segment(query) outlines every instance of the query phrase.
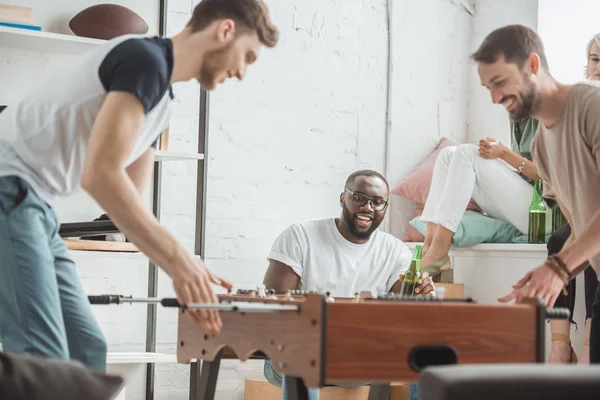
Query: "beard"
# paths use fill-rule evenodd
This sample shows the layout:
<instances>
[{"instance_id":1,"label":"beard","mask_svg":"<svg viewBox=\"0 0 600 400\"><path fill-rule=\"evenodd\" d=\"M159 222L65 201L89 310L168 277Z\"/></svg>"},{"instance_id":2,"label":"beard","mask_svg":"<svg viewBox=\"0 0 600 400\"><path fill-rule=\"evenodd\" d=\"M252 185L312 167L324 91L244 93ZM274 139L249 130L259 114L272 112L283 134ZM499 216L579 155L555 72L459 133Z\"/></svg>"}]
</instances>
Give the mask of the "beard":
<instances>
[{"instance_id":1,"label":"beard","mask_svg":"<svg viewBox=\"0 0 600 400\"><path fill-rule=\"evenodd\" d=\"M355 220L356 214L351 214L347 207L345 202L342 207L342 214L343 220L348 228L350 233L357 238L362 239L368 239L374 231L378 228L382 221L382 219L378 220L374 219L372 220L371 225L367 230L361 230L357 224Z\"/></svg>"},{"instance_id":2,"label":"beard","mask_svg":"<svg viewBox=\"0 0 600 400\"><path fill-rule=\"evenodd\" d=\"M206 90L212 90L216 87L218 78L225 71L227 63L228 53L233 45L233 42L232 42L223 48L207 52L201 67L198 80L202 87Z\"/></svg>"},{"instance_id":3,"label":"beard","mask_svg":"<svg viewBox=\"0 0 600 400\"><path fill-rule=\"evenodd\" d=\"M520 100L522 105L509 113L510 119L514 121L518 121L527 118L531 116L538 101L538 97L534 83L526 77L525 78L526 90L519 93Z\"/></svg>"}]
</instances>

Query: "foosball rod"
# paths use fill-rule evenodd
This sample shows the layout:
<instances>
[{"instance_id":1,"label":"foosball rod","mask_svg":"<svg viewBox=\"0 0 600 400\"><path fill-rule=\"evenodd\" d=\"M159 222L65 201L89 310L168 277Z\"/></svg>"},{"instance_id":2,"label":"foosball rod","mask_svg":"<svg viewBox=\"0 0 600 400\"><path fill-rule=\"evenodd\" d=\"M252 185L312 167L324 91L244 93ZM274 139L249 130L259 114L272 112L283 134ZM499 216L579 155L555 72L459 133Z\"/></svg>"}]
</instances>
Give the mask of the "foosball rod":
<instances>
[{"instance_id":1,"label":"foosball rod","mask_svg":"<svg viewBox=\"0 0 600 400\"><path fill-rule=\"evenodd\" d=\"M186 310L234 311L235 312L263 312L286 311L299 311L299 305L272 304L253 302L242 302L212 303L192 303L181 305L176 298L136 298L119 295L96 295L88 297L90 304L97 305L133 303L151 303L160 304L164 307L175 308L180 308Z\"/></svg>"}]
</instances>

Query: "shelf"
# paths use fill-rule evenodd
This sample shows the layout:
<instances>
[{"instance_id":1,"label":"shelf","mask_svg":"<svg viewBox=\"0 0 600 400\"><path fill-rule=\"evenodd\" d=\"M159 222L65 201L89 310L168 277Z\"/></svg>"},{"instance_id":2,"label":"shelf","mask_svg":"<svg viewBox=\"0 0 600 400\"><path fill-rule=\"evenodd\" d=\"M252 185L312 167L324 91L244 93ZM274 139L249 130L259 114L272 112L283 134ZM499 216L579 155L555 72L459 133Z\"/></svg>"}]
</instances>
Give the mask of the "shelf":
<instances>
[{"instance_id":1,"label":"shelf","mask_svg":"<svg viewBox=\"0 0 600 400\"><path fill-rule=\"evenodd\" d=\"M94 251L117 252L140 252L138 248L134 244L127 242L121 242L99 241L89 240L67 239L63 239L67 246L68 250Z\"/></svg>"},{"instance_id":2,"label":"shelf","mask_svg":"<svg viewBox=\"0 0 600 400\"><path fill-rule=\"evenodd\" d=\"M176 355L172 354L142 352L117 352L111 353L110 351L107 355L107 364L145 364L152 363L177 363Z\"/></svg>"},{"instance_id":3,"label":"shelf","mask_svg":"<svg viewBox=\"0 0 600 400\"><path fill-rule=\"evenodd\" d=\"M17 28L0 27L0 47L8 47L23 50L75 54L82 54L106 41L101 40L61 34Z\"/></svg>"},{"instance_id":4,"label":"shelf","mask_svg":"<svg viewBox=\"0 0 600 400\"><path fill-rule=\"evenodd\" d=\"M189 160L204 160L204 154L198 153L188 153L168 151L155 151L155 161L166 161Z\"/></svg>"},{"instance_id":5,"label":"shelf","mask_svg":"<svg viewBox=\"0 0 600 400\"><path fill-rule=\"evenodd\" d=\"M457 248L459 247L452 246L450 250L450 254L461 252L469 252L473 251L486 252L540 252L545 253L547 250L546 244L513 243L482 243L471 247ZM403 242L410 250L414 250L416 245L423 245L423 243L411 242Z\"/></svg>"}]
</instances>

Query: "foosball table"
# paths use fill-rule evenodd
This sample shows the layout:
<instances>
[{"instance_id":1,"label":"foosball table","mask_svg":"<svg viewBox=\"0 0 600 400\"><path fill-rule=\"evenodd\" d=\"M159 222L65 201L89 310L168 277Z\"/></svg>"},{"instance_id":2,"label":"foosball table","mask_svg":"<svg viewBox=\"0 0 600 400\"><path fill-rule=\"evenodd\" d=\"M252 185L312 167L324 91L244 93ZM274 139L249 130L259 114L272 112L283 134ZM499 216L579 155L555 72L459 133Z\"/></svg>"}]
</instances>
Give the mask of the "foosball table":
<instances>
[{"instance_id":1,"label":"foosball table","mask_svg":"<svg viewBox=\"0 0 600 400\"><path fill-rule=\"evenodd\" d=\"M283 294L262 290L245 290L218 296L219 304L178 304L176 299L136 299L120 296L89 296L92 304L152 302L179 309L177 344L177 359L181 364L201 360L201 373L190 384L190 399L214 399L221 359L270 359L275 370L284 376L289 399L307 399L307 389L343 384L371 385L369 400L388 399L390 382L415 382L424 368L435 365L510 363L544 363L545 323L546 319L569 319L569 309L546 309L541 301L533 299L525 303L508 305L480 304L470 299L444 299L437 297L405 297L393 294L372 295L363 294L350 298L335 298L323 293L293 291ZM185 312L199 309L219 309L223 325L218 336L207 332L187 316Z\"/></svg>"}]
</instances>

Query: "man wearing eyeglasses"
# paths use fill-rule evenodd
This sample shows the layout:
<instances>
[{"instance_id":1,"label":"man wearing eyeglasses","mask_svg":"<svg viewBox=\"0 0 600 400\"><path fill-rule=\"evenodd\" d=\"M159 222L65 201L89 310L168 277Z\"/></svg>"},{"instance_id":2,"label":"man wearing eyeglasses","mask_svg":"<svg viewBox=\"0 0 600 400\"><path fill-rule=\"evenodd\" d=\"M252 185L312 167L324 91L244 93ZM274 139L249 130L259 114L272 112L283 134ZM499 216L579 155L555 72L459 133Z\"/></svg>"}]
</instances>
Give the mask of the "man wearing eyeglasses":
<instances>
[{"instance_id":1,"label":"man wearing eyeglasses","mask_svg":"<svg viewBox=\"0 0 600 400\"><path fill-rule=\"evenodd\" d=\"M388 206L389 186L385 178L375 171L361 170L350 175L340 196L341 216L295 223L282 232L275 241L268 256L269 265L263 282L267 288L282 293L292 290L300 290L330 292L332 297L353 297L356 292L371 291L376 293L401 292L401 276L409 267L412 257L411 251L398 238L377 229L383 220ZM419 295L432 294L435 288L431 278L424 272L415 291ZM283 386L282 377L272 367L268 360L265 364L265 375L268 381L277 386ZM318 399L319 391L310 389L309 394L310 399ZM286 392L284 387L282 399L286 400Z\"/></svg>"}]
</instances>

